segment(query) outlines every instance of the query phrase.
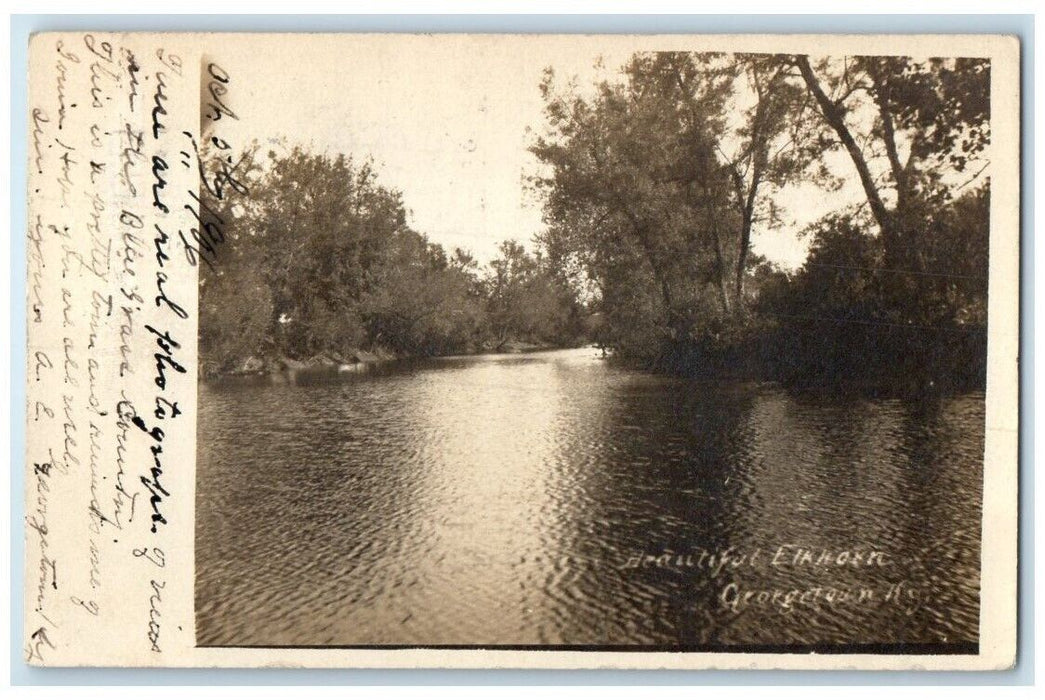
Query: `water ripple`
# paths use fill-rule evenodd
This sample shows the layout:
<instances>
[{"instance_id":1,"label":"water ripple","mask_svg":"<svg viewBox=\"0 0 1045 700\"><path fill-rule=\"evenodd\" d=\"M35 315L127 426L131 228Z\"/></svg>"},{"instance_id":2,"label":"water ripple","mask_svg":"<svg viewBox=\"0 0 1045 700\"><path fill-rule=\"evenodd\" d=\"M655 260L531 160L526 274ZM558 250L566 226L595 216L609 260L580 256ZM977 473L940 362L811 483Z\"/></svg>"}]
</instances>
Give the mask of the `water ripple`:
<instances>
[{"instance_id":1,"label":"water ripple","mask_svg":"<svg viewBox=\"0 0 1045 700\"><path fill-rule=\"evenodd\" d=\"M979 527L984 419L982 394L915 403L787 394L776 386L683 381L614 368L585 350L528 355L446 359L324 381L279 384L235 382L201 386L197 502L197 626L198 644L782 644L976 641L978 626ZM868 567L787 563L798 550L836 559L843 552L882 551L885 565ZM756 556L755 563L715 571L697 562L725 551ZM826 600L827 591L872 596L862 602ZM815 602L781 605L790 590ZM731 591L751 594L746 603L730 605ZM775 603L758 598L779 590Z\"/></svg>"}]
</instances>

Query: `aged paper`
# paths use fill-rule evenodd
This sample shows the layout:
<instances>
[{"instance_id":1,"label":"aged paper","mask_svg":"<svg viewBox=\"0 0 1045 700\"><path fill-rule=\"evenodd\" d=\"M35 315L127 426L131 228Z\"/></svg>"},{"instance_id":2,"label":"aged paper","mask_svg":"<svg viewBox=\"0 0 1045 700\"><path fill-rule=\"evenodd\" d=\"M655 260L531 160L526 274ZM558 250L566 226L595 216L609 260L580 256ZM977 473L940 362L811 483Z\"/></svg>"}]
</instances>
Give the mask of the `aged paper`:
<instances>
[{"instance_id":1,"label":"aged paper","mask_svg":"<svg viewBox=\"0 0 1045 700\"><path fill-rule=\"evenodd\" d=\"M35 34L29 48L25 662L43 666L1001 669L1016 655L1019 42L1001 36L643 36L131 34Z\"/></svg>"}]
</instances>

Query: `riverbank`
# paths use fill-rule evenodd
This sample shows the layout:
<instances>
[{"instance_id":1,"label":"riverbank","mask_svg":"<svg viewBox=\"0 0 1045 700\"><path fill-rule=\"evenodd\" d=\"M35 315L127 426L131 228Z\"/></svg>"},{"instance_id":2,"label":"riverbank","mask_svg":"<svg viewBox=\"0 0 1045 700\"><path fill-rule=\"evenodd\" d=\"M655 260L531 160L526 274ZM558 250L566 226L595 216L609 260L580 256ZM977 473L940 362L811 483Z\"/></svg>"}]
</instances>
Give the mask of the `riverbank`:
<instances>
[{"instance_id":1,"label":"riverbank","mask_svg":"<svg viewBox=\"0 0 1045 700\"><path fill-rule=\"evenodd\" d=\"M353 349L343 354L324 353L302 359L283 356L268 357L261 355L251 355L226 367L218 367L205 361L200 363L200 377L207 380L234 377L264 376L291 372L312 371L356 371L372 366L390 362L421 358L422 356L399 353L383 347L369 349ZM478 348L464 355L479 355L497 353L514 354L559 349L556 345L515 340L509 340L495 346Z\"/></svg>"}]
</instances>

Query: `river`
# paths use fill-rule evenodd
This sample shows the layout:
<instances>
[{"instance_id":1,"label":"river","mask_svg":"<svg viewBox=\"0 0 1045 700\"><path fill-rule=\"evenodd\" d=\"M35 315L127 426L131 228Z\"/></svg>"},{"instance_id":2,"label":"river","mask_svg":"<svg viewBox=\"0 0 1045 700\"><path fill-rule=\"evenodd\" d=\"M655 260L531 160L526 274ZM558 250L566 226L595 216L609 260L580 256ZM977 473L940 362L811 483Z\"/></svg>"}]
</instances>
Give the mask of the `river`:
<instances>
[{"instance_id":1,"label":"river","mask_svg":"<svg viewBox=\"0 0 1045 700\"><path fill-rule=\"evenodd\" d=\"M362 373L200 383L196 553L197 644L270 646L475 645L721 649L854 648L848 645L883 645L892 650L968 651L978 635L984 398L982 393L914 401L789 392L773 384L691 381L618 367L587 348L516 355L491 355L390 363Z\"/></svg>"}]
</instances>

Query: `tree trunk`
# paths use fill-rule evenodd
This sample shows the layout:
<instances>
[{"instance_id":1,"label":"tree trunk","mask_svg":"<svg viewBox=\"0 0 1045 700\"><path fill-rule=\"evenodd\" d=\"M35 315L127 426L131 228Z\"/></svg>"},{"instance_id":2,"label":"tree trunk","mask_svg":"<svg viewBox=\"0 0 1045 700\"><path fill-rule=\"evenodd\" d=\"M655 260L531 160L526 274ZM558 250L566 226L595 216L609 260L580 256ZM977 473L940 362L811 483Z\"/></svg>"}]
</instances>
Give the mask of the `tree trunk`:
<instances>
[{"instance_id":1,"label":"tree trunk","mask_svg":"<svg viewBox=\"0 0 1045 700\"><path fill-rule=\"evenodd\" d=\"M717 223L712 212L709 212L709 222L715 249L718 283L720 294L720 299L723 311L726 316L731 315L731 310L729 300L726 266L721 245L721 238Z\"/></svg>"},{"instance_id":2,"label":"tree trunk","mask_svg":"<svg viewBox=\"0 0 1045 700\"><path fill-rule=\"evenodd\" d=\"M807 56L797 56L796 63L808 88L816 100L826 121L836 133L849 154L858 174L873 215L883 235L887 238L891 236L893 227L891 214L887 209L875 184L864 156L844 120L844 114L840 107L826 95L812 69Z\"/></svg>"},{"instance_id":3,"label":"tree trunk","mask_svg":"<svg viewBox=\"0 0 1045 700\"><path fill-rule=\"evenodd\" d=\"M742 310L744 303L744 283L747 259L749 254L754 212L754 207L757 189L759 184L757 173L745 200L742 215L742 223L738 257L736 266L735 293L738 308Z\"/></svg>"}]
</instances>

